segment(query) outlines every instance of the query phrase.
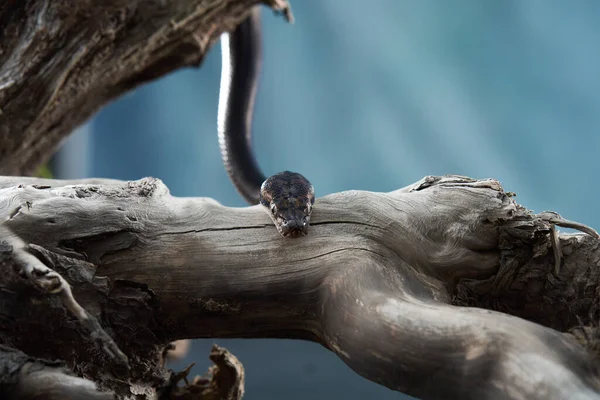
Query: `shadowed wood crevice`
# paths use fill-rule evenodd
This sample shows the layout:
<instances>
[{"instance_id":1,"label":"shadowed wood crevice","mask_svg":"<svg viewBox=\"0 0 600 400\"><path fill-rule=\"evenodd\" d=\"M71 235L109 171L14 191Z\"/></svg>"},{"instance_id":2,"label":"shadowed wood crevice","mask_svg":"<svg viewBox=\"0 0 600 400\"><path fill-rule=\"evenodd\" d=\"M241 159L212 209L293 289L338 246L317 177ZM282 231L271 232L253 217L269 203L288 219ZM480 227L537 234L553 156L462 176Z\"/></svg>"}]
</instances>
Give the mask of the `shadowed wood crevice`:
<instances>
[{"instance_id":1,"label":"shadowed wood crevice","mask_svg":"<svg viewBox=\"0 0 600 400\"><path fill-rule=\"evenodd\" d=\"M188 338L293 338L318 342L335 353L358 374L393 389L425 399L527 398L531 399L600 398L600 389L594 347L597 274L598 234L558 234L559 253L554 250L554 224L570 224L556 215L533 213L516 203L497 181L447 176L431 177L391 193L348 191L316 199L309 236L296 239L282 239L261 207L228 208L209 198L176 198L160 181L150 178L132 182L106 181L59 181L12 177L0 178L0 208L7 241L13 234L28 244L28 251L69 281L78 302L101 323L129 359L131 372L119 371L119 380L105 372L119 369L51 296L30 294L18 300L8 293L0 297L2 310L13 310L9 318L19 323L3 326L1 334L15 347L33 357L65 359L68 365L96 380L100 386L124 394L134 382L139 387L168 387L170 379L158 357L170 341ZM6 255L3 285L12 288L14 262ZM570 335L576 329L586 334ZM561 254L558 265L554 255ZM583 331L579 321L588 325Z\"/></svg>"},{"instance_id":2,"label":"shadowed wood crevice","mask_svg":"<svg viewBox=\"0 0 600 400\"><path fill-rule=\"evenodd\" d=\"M112 393L99 391L94 383L88 380L76 377L69 373L60 362L32 358L19 351L0 345L0 399L18 399L22 400L37 399L57 400L66 398L73 399L108 400L115 399Z\"/></svg>"}]
</instances>

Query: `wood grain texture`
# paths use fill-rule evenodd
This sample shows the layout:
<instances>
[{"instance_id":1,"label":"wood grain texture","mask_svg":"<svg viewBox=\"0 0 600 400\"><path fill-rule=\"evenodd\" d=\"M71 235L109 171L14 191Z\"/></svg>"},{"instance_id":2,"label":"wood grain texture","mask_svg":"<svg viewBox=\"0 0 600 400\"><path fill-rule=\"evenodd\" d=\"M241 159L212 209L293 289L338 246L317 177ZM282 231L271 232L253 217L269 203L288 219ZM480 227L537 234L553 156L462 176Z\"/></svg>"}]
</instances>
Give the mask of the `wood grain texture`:
<instances>
[{"instance_id":1,"label":"wood grain texture","mask_svg":"<svg viewBox=\"0 0 600 400\"><path fill-rule=\"evenodd\" d=\"M60 142L78 126L92 116L100 107L140 85L158 78L182 67L199 66L207 52L223 32L233 29L260 0L80 0L7 0L0 3L0 174L28 175L33 173L38 165L48 160ZM276 10L285 10L287 3L282 0L264 0Z\"/></svg>"},{"instance_id":2,"label":"wood grain texture","mask_svg":"<svg viewBox=\"0 0 600 400\"><path fill-rule=\"evenodd\" d=\"M425 399L598 399L600 392L596 357L569 333L581 321L591 327L598 301L599 239L581 234L559 235L563 256L557 272L551 242L552 223L517 204L496 181L449 176L428 178L388 194L350 190L316 199L309 236L295 239L282 239L262 207L228 208L209 198L174 198L160 180L149 178L133 182L81 183L46 180L0 178L0 214L11 232L30 244L31 252L70 281L77 300L104 325L130 359L129 383L165 385L166 376L157 356L169 341L187 338L292 338L315 341L334 352L358 374L390 388ZM123 390L124 383L104 373L114 367L77 329L77 324L51 299L19 300L4 292L0 305L17 324L2 326L1 337L30 356L66 359L68 364L108 389ZM4 264L9 272L10 254L4 251ZM6 274L4 285L11 286L14 279Z\"/></svg>"}]
</instances>

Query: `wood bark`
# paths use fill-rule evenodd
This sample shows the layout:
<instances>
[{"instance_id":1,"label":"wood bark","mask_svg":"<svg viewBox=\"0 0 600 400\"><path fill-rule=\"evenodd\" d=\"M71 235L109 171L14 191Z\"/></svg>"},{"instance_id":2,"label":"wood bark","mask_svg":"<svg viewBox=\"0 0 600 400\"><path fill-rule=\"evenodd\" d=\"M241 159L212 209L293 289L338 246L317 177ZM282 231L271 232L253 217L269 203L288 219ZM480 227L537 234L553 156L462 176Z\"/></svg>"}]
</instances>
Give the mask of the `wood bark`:
<instances>
[{"instance_id":1,"label":"wood bark","mask_svg":"<svg viewBox=\"0 0 600 400\"><path fill-rule=\"evenodd\" d=\"M95 317L128 357L130 370L126 371L101 351L55 298L17 289L24 284L15 272L22 268L6 247L3 252L0 306L2 341L32 357L64 360L71 371L123 396L131 396L133 388L163 388L170 381L159 359L167 342L187 338L292 338L314 341L331 350L360 375L385 386L424 399L599 399L600 395L596 349L597 296L600 249L597 233L582 226L590 234L555 234L554 225L577 226L553 213L534 214L521 206L495 181L450 176L428 177L408 187L389 193L350 191L319 198L315 204L309 236L296 239L281 238L262 207L228 208L209 198L175 198L157 178L128 182L110 180L91 183L10 177L0 179L0 214L8 243L15 236L26 242L26 251L68 280L79 303Z\"/></svg>"},{"instance_id":2,"label":"wood bark","mask_svg":"<svg viewBox=\"0 0 600 400\"><path fill-rule=\"evenodd\" d=\"M260 0L51 0L2 0L0 7L0 174L28 175L33 173L38 165L47 161L64 138L108 102L144 83L154 80L182 67L199 66L204 56L222 33L236 26ZM287 11L287 4L284 0L263 0L275 10Z\"/></svg>"}]
</instances>

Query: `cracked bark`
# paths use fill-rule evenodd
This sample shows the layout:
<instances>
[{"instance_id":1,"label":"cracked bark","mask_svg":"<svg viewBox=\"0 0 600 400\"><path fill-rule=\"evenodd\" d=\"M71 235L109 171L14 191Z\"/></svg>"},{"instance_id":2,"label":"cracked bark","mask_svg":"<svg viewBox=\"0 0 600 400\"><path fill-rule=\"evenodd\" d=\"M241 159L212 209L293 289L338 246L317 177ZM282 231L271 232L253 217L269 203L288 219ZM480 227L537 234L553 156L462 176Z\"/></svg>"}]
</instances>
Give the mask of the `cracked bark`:
<instances>
[{"instance_id":1,"label":"cracked bark","mask_svg":"<svg viewBox=\"0 0 600 400\"><path fill-rule=\"evenodd\" d=\"M529 399L600 398L596 347L597 295L600 252L596 235L558 234L563 256L556 271L551 233L555 223L570 224L548 213L534 214L517 204L496 181L449 176L428 178L392 193L352 191L327 196L316 201L309 236L297 239L282 239L261 207L227 208L208 198L173 198L160 180L148 179L132 182L94 180L94 184L11 177L0 179L0 207L5 227L29 244L29 251L68 280L78 301L99 320L130 360L131 372L121 370L88 339L58 303L47 296L16 296L17 290L5 290L0 298L0 310L7 310L12 323L0 326L3 341L33 357L62 359L73 372L123 396L131 394L132 387L168 387L171 380L164 370L158 356L169 341L187 338L293 338L317 342L334 352L359 375L390 388L425 399ZM2 286L11 289L17 280L9 250L4 252Z\"/></svg>"},{"instance_id":2,"label":"cracked bark","mask_svg":"<svg viewBox=\"0 0 600 400\"><path fill-rule=\"evenodd\" d=\"M236 26L260 0L188 0L184 1L162 0L143 1L135 0L86 1L54 0L7 0L0 3L0 144L0 175L28 175L33 173L38 165L48 160L60 142L78 126L94 114L103 105L140 85L163 76L179 68L200 65L205 55L222 33ZM287 5L284 0L263 0L275 9L285 12Z\"/></svg>"}]
</instances>

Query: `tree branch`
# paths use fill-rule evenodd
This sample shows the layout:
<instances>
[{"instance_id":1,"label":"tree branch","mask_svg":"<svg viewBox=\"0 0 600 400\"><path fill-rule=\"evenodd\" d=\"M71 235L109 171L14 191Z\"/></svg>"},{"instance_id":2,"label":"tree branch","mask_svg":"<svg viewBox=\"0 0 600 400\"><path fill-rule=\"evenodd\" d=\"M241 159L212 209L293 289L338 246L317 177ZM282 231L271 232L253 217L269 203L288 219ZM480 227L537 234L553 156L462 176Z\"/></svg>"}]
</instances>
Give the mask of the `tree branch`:
<instances>
[{"instance_id":1,"label":"tree branch","mask_svg":"<svg viewBox=\"0 0 600 400\"><path fill-rule=\"evenodd\" d=\"M60 141L107 103L140 85L158 78L182 67L199 66L207 52L222 33L236 26L260 0L154 0L150 1L132 0L85 1L55 0L9 0L0 2L0 121L0 173L17 175L32 174L38 165L50 157ZM285 0L263 0L274 9L289 13Z\"/></svg>"},{"instance_id":2,"label":"tree branch","mask_svg":"<svg viewBox=\"0 0 600 400\"><path fill-rule=\"evenodd\" d=\"M157 356L169 341L187 338L292 338L316 341L337 354L360 375L398 391L427 399L525 398L529 399L600 398L600 384L594 352L580 345L583 337L594 341L598 295L599 247L596 231L582 226L591 235L557 235L561 256L560 268L556 269L553 224L565 222L557 214L533 214L515 202L497 181L450 176L431 177L391 193L353 191L330 195L317 200L308 237L283 240L261 207L227 208L208 198L175 198L158 179L69 186L65 182L27 179L19 187L14 177L0 179L0 212L5 226L29 244L29 251L71 283L76 300L97 319L130 359L129 381L156 387L167 386L168 379ZM118 367L114 361L96 351L55 301L30 296L17 307L13 296L4 291L0 305L17 324L2 326L1 337L11 338L12 345L33 356L62 358L103 387L123 394L123 382L104 372ZM585 336L566 333L584 323ZM0 279L5 287L15 287L10 274ZM74 351L65 353L65 338ZM4 263L14 263L8 254Z\"/></svg>"}]
</instances>

